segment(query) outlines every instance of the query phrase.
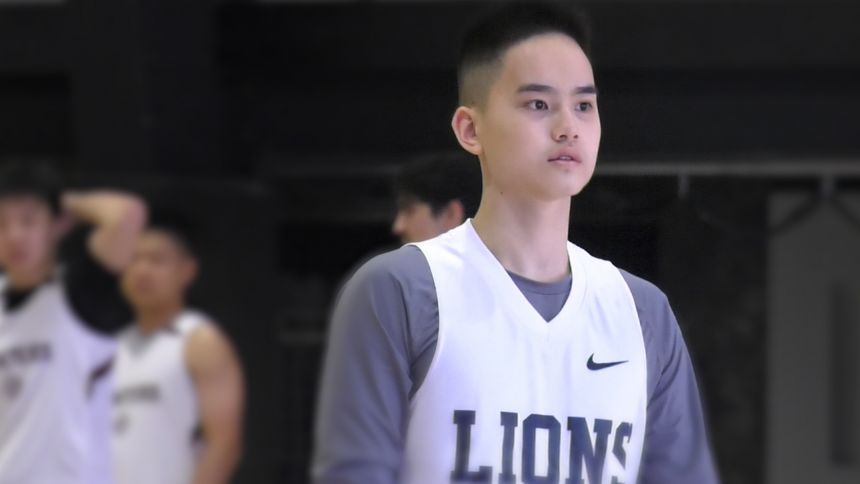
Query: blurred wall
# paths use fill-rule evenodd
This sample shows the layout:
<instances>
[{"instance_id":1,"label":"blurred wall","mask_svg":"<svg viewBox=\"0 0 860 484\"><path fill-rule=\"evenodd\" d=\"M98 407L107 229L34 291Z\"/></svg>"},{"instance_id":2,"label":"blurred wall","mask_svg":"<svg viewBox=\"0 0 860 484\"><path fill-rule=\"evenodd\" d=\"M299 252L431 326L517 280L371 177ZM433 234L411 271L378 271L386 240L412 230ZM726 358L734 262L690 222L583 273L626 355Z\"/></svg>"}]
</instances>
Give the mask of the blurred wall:
<instances>
[{"instance_id":1,"label":"blurred wall","mask_svg":"<svg viewBox=\"0 0 860 484\"><path fill-rule=\"evenodd\" d=\"M857 351L860 340L860 219L847 214L860 213L860 196L856 191L838 198L841 205L821 204L805 221L771 242L769 258L769 306L770 338L767 346L769 382L767 394L768 450L767 483L799 484L808 482L842 484L860 482L860 355ZM777 220L808 199L802 194L783 192L772 195L769 206L770 218Z\"/></svg>"}]
</instances>

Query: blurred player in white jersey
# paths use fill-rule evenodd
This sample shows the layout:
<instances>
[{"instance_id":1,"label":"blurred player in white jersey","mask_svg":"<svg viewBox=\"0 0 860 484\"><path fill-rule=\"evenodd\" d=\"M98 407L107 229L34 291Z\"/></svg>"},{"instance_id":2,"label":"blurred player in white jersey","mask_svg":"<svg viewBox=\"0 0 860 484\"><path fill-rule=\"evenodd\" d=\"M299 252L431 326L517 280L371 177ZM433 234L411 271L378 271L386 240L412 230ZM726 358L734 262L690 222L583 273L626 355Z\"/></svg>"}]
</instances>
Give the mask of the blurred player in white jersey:
<instances>
[{"instance_id":1,"label":"blurred player in white jersey","mask_svg":"<svg viewBox=\"0 0 860 484\"><path fill-rule=\"evenodd\" d=\"M197 262L183 224L172 223L149 226L135 247L131 262L122 277L122 288L134 310L134 324L120 334L115 366L114 427L112 446L117 484L219 484L228 482L240 459L244 389L240 364L227 337L207 316L186 306L186 294L197 274Z\"/></svg>"},{"instance_id":2,"label":"blurred player in white jersey","mask_svg":"<svg viewBox=\"0 0 860 484\"><path fill-rule=\"evenodd\" d=\"M130 315L119 291L116 274L130 262L133 246L145 224L146 205L134 195L109 191L63 192L58 174L50 165L34 162L8 162L0 166L0 265L5 273L0 278L0 476L1 484L101 484L110 482L108 444L110 391L108 381L114 344L111 336ZM72 250L64 257L59 256L59 244L76 224L81 223L84 247L66 246Z\"/></svg>"}]
</instances>

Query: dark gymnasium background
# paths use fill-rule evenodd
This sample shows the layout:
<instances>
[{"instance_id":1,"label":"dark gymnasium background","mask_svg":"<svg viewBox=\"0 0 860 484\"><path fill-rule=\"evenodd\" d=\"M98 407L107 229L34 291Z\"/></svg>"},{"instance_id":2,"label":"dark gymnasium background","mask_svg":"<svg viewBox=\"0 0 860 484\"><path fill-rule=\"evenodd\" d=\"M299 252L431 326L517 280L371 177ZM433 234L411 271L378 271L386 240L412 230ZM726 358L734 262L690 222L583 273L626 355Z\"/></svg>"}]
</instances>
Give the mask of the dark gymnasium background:
<instances>
[{"instance_id":1,"label":"dark gymnasium background","mask_svg":"<svg viewBox=\"0 0 860 484\"><path fill-rule=\"evenodd\" d=\"M122 186L192 214L202 232L203 275L194 292L195 302L216 316L237 343L249 381L246 452L236 483L306 482L319 366L330 305L343 278L366 254L398 245L389 230L394 209L387 183L395 168L419 154L457 148L448 123L455 104L454 52L462 30L494 2L436 1L0 0L0 158L51 159L79 186ZM724 481L730 484L784 483L813 484L860 482L860 143L860 6L855 2L590 0L580 3L591 19L604 136L597 178L574 203L571 239L587 249L661 285L673 303L698 370L716 454Z\"/></svg>"}]
</instances>

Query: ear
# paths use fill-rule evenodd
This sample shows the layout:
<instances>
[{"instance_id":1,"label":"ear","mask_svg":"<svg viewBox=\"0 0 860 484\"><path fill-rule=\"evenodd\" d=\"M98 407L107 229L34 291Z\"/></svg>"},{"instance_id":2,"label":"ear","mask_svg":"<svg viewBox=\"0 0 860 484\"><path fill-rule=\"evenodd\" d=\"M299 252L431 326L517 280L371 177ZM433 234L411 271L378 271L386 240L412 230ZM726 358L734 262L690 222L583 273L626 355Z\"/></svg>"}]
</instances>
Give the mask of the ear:
<instances>
[{"instance_id":1,"label":"ear","mask_svg":"<svg viewBox=\"0 0 860 484\"><path fill-rule=\"evenodd\" d=\"M199 270L199 265L197 259L193 257L188 257L183 266L183 282L186 288L190 287L194 283L197 278Z\"/></svg>"},{"instance_id":2,"label":"ear","mask_svg":"<svg viewBox=\"0 0 860 484\"><path fill-rule=\"evenodd\" d=\"M463 204L458 200L451 200L444 208L440 216L442 222L446 229L450 230L459 226L465 221L465 210Z\"/></svg>"},{"instance_id":3,"label":"ear","mask_svg":"<svg viewBox=\"0 0 860 484\"><path fill-rule=\"evenodd\" d=\"M477 113L475 109L464 106L459 106L455 112L452 119L452 128L459 143L466 151L478 157L482 152L482 147L477 132L476 121Z\"/></svg>"}]
</instances>

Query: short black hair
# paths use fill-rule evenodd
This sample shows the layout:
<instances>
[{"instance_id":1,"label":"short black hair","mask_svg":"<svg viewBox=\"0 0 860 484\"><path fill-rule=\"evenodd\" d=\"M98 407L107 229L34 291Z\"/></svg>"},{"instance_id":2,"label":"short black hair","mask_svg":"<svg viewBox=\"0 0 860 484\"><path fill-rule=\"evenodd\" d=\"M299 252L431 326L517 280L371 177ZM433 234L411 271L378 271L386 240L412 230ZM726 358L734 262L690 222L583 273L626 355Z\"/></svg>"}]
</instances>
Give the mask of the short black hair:
<instances>
[{"instance_id":1,"label":"short black hair","mask_svg":"<svg viewBox=\"0 0 860 484\"><path fill-rule=\"evenodd\" d=\"M438 214L451 201L457 200L463 205L465 217L472 217L477 212L482 190L482 180L479 162L477 158L461 152L446 152L419 156L401 168L394 178L393 189L399 205L418 201L428 203L434 214Z\"/></svg>"},{"instance_id":2,"label":"short black hair","mask_svg":"<svg viewBox=\"0 0 860 484\"><path fill-rule=\"evenodd\" d=\"M187 255L197 258L197 247L198 231L196 226L192 219L182 212L169 208L155 208L151 210L150 219L145 231L148 232L157 232L165 234L176 243L179 248Z\"/></svg>"},{"instance_id":3,"label":"short black hair","mask_svg":"<svg viewBox=\"0 0 860 484\"><path fill-rule=\"evenodd\" d=\"M524 2L520 1L507 4L481 20L468 31L463 39L457 60L457 74L459 98L462 105L472 105L481 103L489 86L484 82L472 79L475 69L489 67L500 61L509 48L534 36L551 33L558 33L568 36L576 42L590 59L590 30L583 14L567 5L545 2Z\"/></svg>"},{"instance_id":4,"label":"short black hair","mask_svg":"<svg viewBox=\"0 0 860 484\"><path fill-rule=\"evenodd\" d=\"M48 205L54 215L59 214L61 210L62 179L57 169L49 162L42 160L15 159L0 163L0 198L25 196L34 197L43 201Z\"/></svg>"}]
</instances>

